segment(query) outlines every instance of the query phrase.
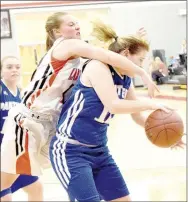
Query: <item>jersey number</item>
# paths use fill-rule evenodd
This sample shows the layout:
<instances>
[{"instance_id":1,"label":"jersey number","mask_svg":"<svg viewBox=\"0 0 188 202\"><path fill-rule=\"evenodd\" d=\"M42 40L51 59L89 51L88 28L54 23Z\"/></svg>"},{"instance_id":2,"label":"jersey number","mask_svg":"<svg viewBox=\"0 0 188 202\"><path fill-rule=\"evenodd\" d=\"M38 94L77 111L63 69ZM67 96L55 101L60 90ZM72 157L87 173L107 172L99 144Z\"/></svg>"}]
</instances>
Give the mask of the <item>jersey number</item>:
<instances>
[{"instance_id":1,"label":"jersey number","mask_svg":"<svg viewBox=\"0 0 188 202\"><path fill-rule=\"evenodd\" d=\"M111 114L104 108L100 116L100 117L94 119L97 121L101 123L105 123L108 124L110 120L113 116L112 114Z\"/></svg>"}]
</instances>

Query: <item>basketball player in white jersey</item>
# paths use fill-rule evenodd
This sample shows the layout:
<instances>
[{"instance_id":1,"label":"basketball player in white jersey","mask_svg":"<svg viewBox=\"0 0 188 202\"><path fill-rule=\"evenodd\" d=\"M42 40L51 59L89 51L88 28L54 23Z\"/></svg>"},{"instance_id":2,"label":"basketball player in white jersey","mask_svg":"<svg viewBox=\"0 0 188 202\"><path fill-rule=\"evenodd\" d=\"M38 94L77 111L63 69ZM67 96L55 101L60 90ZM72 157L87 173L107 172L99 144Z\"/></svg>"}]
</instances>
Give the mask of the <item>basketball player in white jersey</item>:
<instances>
[{"instance_id":1,"label":"basketball player in white jersey","mask_svg":"<svg viewBox=\"0 0 188 202\"><path fill-rule=\"evenodd\" d=\"M38 176L42 174L42 167L44 168L49 167L50 164L48 155L49 145L48 143L55 134L55 127L61 107L69 94L69 91L78 77L80 73L79 67L81 66L79 57L84 57L98 60L100 61L117 67L131 77L135 75L139 75L148 87L148 92L150 96L154 96L155 91L158 90L156 86L144 70L139 67L125 57L110 51L90 45L80 40L80 28L75 18L67 13L58 12L52 15L48 18L46 23L47 39L47 49L48 51L39 64L35 73L25 92L20 105L10 111L3 129L4 135L4 139L1 150L1 190L10 187L20 174L34 175ZM6 196L1 199L6 201ZM20 140L21 136L24 137L22 141Z\"/></svg>"}]
</instances>

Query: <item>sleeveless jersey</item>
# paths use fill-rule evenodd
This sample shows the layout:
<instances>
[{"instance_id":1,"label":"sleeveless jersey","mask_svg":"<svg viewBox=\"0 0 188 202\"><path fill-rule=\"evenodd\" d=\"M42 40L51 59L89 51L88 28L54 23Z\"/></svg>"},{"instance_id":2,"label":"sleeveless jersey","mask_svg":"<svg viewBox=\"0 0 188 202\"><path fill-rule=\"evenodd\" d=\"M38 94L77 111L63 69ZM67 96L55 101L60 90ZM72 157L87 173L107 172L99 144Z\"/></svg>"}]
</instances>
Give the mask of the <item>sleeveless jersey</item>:
<instances>
[{"instance_id":1,"label":"sleeveless jersey","mask_svg":"<svg viewBox=\"0 0 188 202\"><path fill-rule=\"evenodd\" d=\"M114 115L108 112L92 87L87 87L83 85L79 79L74 87L71 95L67 102L63 106L57 127L57 136L60 136L76 140L84 144L97 145L101 145L106 144L107 140L107 135L106 137L107 130L108 124L109 126L109 121ZM126 94L129 88L131 83L131 79L127 76L122 76L115 71L111 66L109 66L115 86L117 87L117 93L120 99L126 98Z\"/></svg>"},{"instance_id":2,"label":"sleeveless jersey","mask_svg":"<svg viewBox=\"0 0 188 202\"><path fill-rule=\"evenodd\" d=\"M52 57L52 52L57 45L64 39L62 38L57 39L52 47L41 60L37 68L36 72L35 72L31 81L26 89L22 98L22 102L25 106L33 111L37 111L37 113L49 114L53 116L60 112L60 108L65 101L69 95L75 82L80 74L80 69L82 65L80 58L74 59L69 59L65 61L61 61L57 60Z\"/></svg>"},{"instance_id":3,"label":"sleeveless jersey","mask_svg":"<svg viewBox=\"0 0 188 202\"><path fill-rule=\"evenodd\" d=\"M16 104L21 102L20 93L19 89L17 89L17 94L15 97L1 80L0 81L0 140L1 142L3 137L2 130L4 123L5 120L8 115L8 113L11 108L16 106Z\"/></svg>"}]
</instances>

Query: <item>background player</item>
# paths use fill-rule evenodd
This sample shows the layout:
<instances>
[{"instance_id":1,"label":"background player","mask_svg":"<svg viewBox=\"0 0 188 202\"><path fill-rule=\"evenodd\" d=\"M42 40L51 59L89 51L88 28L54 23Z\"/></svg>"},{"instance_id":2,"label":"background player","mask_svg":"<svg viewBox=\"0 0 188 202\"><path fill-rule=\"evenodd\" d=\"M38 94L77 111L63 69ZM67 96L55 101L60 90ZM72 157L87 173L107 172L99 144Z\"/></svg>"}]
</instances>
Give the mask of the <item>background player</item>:
<instances>
[{"instance_id":1,"label":"background player","mask_svg":"<svg viewBox=\"0 0 188 202\"><path fill-rule=\"evenodd\" d=\"M1 64L1 70L0 91L0 103L1 107L0 112L0 131L2 131L3 125L5 120L8 115L8 111L17 104L21 102L20 93L20 91L17 86L20 79L21 70L20 65L19 59L13 56L7 56L2 59ZM6 201L10 201L11 199L11 194L15 192L21 188L27 193L29 202L30 201L38 201L42 200L43 196L43 192L42 187L39 181L38 177L34 176L22 175L20 175L17 179L12 185L11 187L1 191L1 193L0 197L7 195ZM0 132L0 145L3 139L3 134L4 133Z\"/></svg>"}]
</instances>

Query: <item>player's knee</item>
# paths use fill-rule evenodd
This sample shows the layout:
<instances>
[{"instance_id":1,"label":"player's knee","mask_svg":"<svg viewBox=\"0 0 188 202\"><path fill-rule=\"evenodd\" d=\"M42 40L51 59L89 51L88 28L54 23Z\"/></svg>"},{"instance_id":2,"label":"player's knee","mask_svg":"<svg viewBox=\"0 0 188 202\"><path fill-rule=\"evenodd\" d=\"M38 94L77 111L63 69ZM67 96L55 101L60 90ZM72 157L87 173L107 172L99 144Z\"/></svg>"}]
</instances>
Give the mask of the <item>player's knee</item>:
<instances>
[{"instance_id":1,"label":"player's knee","mask_svg":"<svg viewBox=\"0 0 188 202\"><path fill-rule=\"evenodd\" d=\"M123 202L127 201L125 202L131 202L131 199L129 195L124 197L123 197L113 200L113 202L116 201L125 201Z\"/></svg>"},{"instance_id":2,"label":"player's knee","mask_svg":"<svg viewBox=\"0 0 188 202\"><path fill-rule=\"evenodd\" d=\"M37 180L37 181L23 188L24 191L28 194L38 194L39 195L40 193L40 196L43 192L43 186L41 182L39 181L41 180Z\"/></svg>"},{"instance_id":3,"label":"player's knee","mask_svg":"<svg viewBox=\"0 0 188 202\"><path fill-rule=\"evenodd\" d=\"M10 188L16 179L17 179L18 175L6 173L5 172L1 172L1 191L6 189Z\"/></svg>"}]
</instances>

